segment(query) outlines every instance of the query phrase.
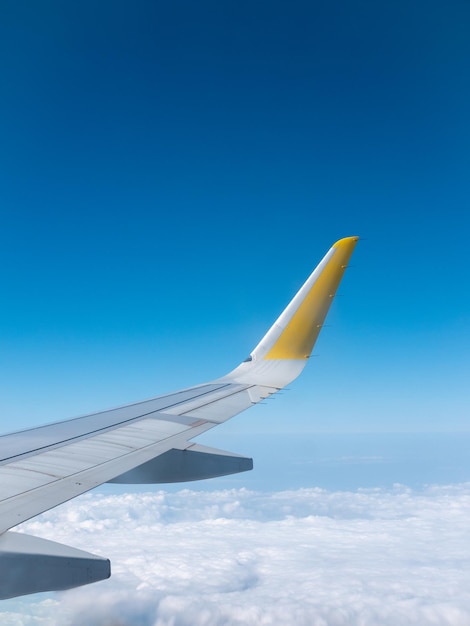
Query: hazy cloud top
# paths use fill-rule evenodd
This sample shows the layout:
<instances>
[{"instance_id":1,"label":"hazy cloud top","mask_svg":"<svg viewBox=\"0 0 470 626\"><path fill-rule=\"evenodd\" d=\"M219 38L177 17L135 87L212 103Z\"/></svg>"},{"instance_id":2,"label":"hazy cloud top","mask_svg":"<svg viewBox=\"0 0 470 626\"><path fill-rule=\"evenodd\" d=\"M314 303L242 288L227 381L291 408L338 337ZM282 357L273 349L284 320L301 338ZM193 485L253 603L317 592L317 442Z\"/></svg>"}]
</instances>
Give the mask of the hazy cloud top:
<instances>
[{"instance_id":1,"label":"hazy cloud top","mask_svg":"<svg viewBox=\"0 0 470 626\"><path fill-rule=\"evenodd\" d=\"M419 493L398 485L392 490L360 490L356 492L331 492L318 489L305 489L267 494L243 490L197 492L189 490L119 495L90 494L80 498L24 525L23 530L107 556L112 559L113 575L110 581L52 596L36 596L4 603L3 624L60 624L100 626L189 626L288 625L303 626L439 625L470 626L470 593L468 585L470 570L470 484L441 487L430 487Z\"/></svg>"}]
</instances>

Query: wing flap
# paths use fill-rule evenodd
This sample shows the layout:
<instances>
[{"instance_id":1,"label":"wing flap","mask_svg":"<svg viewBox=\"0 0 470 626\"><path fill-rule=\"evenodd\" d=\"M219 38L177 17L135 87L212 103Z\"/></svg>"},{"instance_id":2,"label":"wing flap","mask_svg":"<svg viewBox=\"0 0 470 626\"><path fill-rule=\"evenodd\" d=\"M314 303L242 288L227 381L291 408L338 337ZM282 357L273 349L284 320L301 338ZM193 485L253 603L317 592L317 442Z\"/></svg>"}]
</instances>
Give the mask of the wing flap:
<instances>
[{"instance_id":1,"label":"wing flap","mask_svg":"<svg viewBox=\"0 0 470 626\"><path fill-rule=\"evenodd\" d=\"M223 476L252 470L254 461L250 458L203 446L194 443L191 447L182 450L174 448L151 460L109 481L113 483L124 484L151 484L170 483L191 481Z\"/></svg>"}]
</instances>

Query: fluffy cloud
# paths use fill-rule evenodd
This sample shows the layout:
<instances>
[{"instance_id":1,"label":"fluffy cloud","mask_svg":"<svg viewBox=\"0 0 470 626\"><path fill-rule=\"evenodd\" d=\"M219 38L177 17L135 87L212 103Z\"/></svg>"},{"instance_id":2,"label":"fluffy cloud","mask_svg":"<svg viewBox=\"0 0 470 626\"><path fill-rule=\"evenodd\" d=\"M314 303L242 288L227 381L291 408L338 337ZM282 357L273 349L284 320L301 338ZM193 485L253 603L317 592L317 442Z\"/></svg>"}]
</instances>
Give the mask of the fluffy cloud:
<instances>
[{"instance_id":1,"label":"fluffy cloud","mask_svg":"<svg viewBox=\"0 0 470 626\"><path fill-rule=\"evenodd\" d=\"M113 574L109 581L59 594L5 601L1 624L16 626L34 624L109 626L290 626L323 626L470 625L470 484L430 488L418 492L399 486L389 491L376 489L351 492L333 492L317 489L305 489L267 494L244 490L163 492L116 495L88 494L22 526L25 531L111 557Z\"/></svg>"}]
</instances>

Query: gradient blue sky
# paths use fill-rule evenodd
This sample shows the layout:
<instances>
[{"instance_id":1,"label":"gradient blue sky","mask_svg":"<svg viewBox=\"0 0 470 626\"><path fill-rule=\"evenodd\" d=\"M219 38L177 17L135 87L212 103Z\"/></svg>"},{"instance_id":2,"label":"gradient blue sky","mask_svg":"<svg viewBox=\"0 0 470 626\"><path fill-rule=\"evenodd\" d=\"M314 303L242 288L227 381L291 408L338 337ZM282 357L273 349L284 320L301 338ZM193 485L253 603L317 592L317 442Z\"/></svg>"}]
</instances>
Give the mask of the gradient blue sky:
<instances>
[{"instance_id":1,"label":"gradient blue sky","mask_svg":"<svg viewBox=\"0 0 470 626\"><path fill-rule=\"evenodd\" d=\"M3 305L0 309L0 410L3 430L12 430L150 396L220 376L243 360L332 243L340 237L357 234L364 238L358 247L309 368L285 396L245 414L225 427L228 432L468 431L470 319L468 242L470 233L470 68L469 8L468 2L249 2L43 1L5 1L0 10L0 281Z\"/></svg>"}]
</instances>

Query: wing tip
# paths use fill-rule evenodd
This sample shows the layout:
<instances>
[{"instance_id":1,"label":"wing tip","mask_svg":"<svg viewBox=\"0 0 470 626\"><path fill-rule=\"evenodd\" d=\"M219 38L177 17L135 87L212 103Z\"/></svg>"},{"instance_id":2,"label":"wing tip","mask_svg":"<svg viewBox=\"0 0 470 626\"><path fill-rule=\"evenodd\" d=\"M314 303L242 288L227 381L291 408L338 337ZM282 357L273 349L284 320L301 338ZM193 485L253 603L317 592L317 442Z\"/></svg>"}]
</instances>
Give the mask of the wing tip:
<instances>
[{"instance_id":1,"label":"wing tip","mask_svg":"<svg viewBox=\"0 0 470 626\"><path fill-rule=\"evenodd\" d=\"M335 242L332 247L335 248L347 247L351 245L354 246L359 241L360 237L358 236L350 236L348 237L342 238Z\"/></svg>"}]
</instances>

